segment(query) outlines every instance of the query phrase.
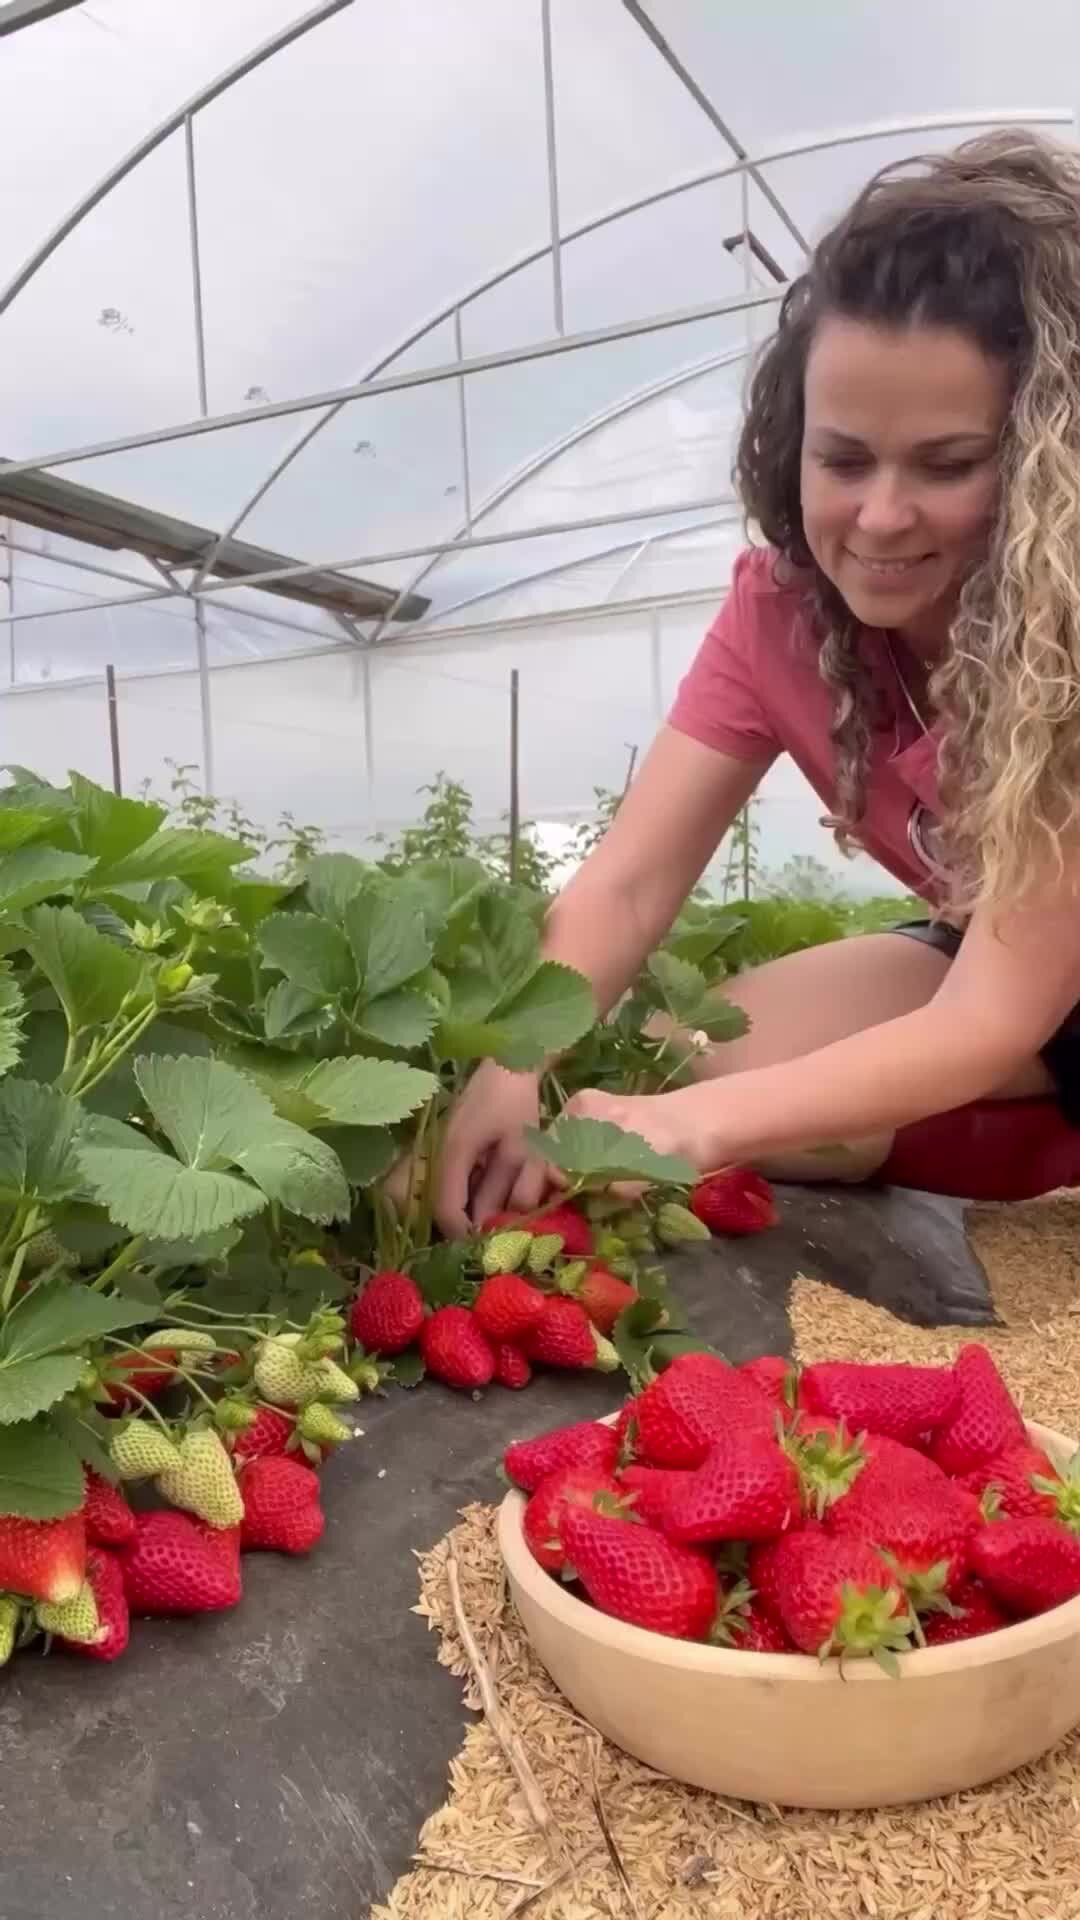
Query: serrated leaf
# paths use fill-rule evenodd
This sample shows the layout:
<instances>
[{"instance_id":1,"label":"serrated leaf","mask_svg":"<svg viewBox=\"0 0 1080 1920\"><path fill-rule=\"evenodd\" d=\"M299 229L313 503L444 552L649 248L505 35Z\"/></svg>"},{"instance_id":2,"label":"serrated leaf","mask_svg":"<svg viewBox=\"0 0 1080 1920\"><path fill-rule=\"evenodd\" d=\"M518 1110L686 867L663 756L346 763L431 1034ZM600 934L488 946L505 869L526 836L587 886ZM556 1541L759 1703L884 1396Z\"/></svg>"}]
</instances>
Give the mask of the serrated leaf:
<instances>
[{"instance_id":1,"label":"serrated leaf","mask_svg":"<svg viewBox=\"0 0 1080 1920\"><path fill-rule=\"evenodd\" d=\"M398 1355L390 1365L385 1376L387 1380L404 1389L411 1389L419 1385L425 1377L426 1371L425 1365L419 1350L414 1348Z\"/></svg>"},{"instance_id":2,"label":"serrated leaf","mask_svg":"<svg viewBox=\"0 0 1080 1920\"><path fill-rule=\"evenodd\" d=\"M54 817L44 811L0 805L0 852L7 852L41 838L55 825Z\"/></svg>"},{"instance_id":3,"label":"serrated leaf","mask_svg":"<svg viewBox=\"0 0 1080 1920\"><path fill-rule=\"evenodd\" d=\"M219 889L217 896L230 910L239 926L250 933L274 911L292 890L287 886L242 873L230 872Z\"/></svg>"},{"instance_id":4,"label":"serrated leaf","mask_svg":"<svg viewBox=\"0 0 1080 1920\"><path fill-rule=\"evenodd\" d=\"M410 1051L427 1043L435 1029L439 1016L431 1002L415 992L400 990L363 1005L355 1023L362 1034L383 1045Z\"/></svg>"},{"instance_id":5,"label":"serrated leaf","mask_svg":"<svg viewBox=\"0 0 1080 1920\"><path fill-rule=\"evenodd\" d=\"M660 990L668 1010L677 1021L696 1021L696 1016L707 998L708 986L704 975L696 965L669 952L661 950L653 954L647 962L647 971Z\"/></svg>"},{"instance_id":6,"label":"serrated leaf","mask_svg":"<svg viewBox=\"0 0 1080 1920\"><path fill-rule=\"evenodd\" d=\"M331 1015L323 995L314 993L287 980L282 980L271 989L264 1004L263 1015L266 1038L273 1042L313 1035L328 1025Z\"/></svg>"},{"instance_id":7,"label":"serrated leaf","mask_svg":"<svg viewBox=\"0 0 1080 1920\"><path fill-rule=\"evenodd\" d=\"M70 787L75 806L71 819L80 846L84 853L101 862L102 872L114 866L151 838L165 818L165 809L156 805L117 795L74 771L70 776Z\"/></svg>"},{"instance_id":8,"label":"serrated leaf","mask_svg":"<svg viewBox=\"0 0 1080 1920\"><path fill-rule=\"evenodd\" d=\"M419 907L432 942L438 942L449 931L453 932L472 911L478 901L496 885L494 877L480 862L468 856L456 856L447 860L423 861L410 865L395 883L399 894Z\"/></svg>"},{"instance_id":9,"label":"serrated leaf","mask_svg":"<svg viewBox=\"0 0 1080 1920\"><path fill-rule=\"evenodd\" d=\"M139 1324L146 1318L145 1305L126 1298L101 1294L72 1279L62 1277L41 1283L17 1302L0 1327L0 1374L15 1363L55 1353L67 1352L106 1335Z\"/></svg>"},{"instance_id":10,"label":"serrated leaf","mask_svg":"<svg viewBox=\"0 0 1080 1920\"><path fill-rule=\"evenodd\" d=\"M26 915L28 951L57 994L73 1031L81 1031L114 1019L127 995L135 992L144 976L143 962L131 950L125 949L95 930L71 907L38 906Z\"/></svg>"},{"instance_id":11,"label":"serrated leaf","mask_svg":"<svg viewBox=\"0 0 1080 1920\"><path fill-rule=\"evenodd\" d=\"M148 1266L175 1269L213 1264L225 1258L240 1239L240 1228L232 1225L196 1239L166 1241L150 1239L141 1251L140 1257ZM142 1298L160 1299L160 1288L148 1275L125 1273L123 1283L126 1292L139 1291Z\"/></svg>"},{"instance_id":12,"label":"serrated leaf","mask_svg":"<svg viewBox=\"0 0 1080 1920\"><path fill-rule=\"evenodd\" d=\"M94 881L99 887L112 889L164 879L195 878L207 870L238 865L252 858L255 850L242 842L216 833L190 829L163 827L116 862L100 866Z\"/></svg>"},{"instance_id":13,"label":"serrated leaf","mask_svg":"<svg viewBox=\"0 0 1080 1920\"><path fill-rule=\"evenodd\" d=\"M61 1401L53 1406L49 1414L49 1426L72 1450L82 1462L111 1484L117 1484L119 1477L107 1450L106 1441L110 1430L105 1417L87 1408L77 1412L74 1405Z\"/></svg>"},{"instance_id":14,"label":"serrated leaf","mask_svg":"<svg viewBox=\"0 0 1080 1920\"><path fill-rule=\"evenodd\" d=\"M125 1237L123 1230L110 1220L104 1209L83 1201L69 1201L52 1224L52 1230L65 1248L80 1258L97 1258L111 1252ZM125 1289L129 1277L125 1274Z\"/></svg>"},{"instance_id":15,"label":"serrated leaf","mask_svg":"<svg viewBox=\"0 0 1080 1920\"><path fill-rule=\"evenodd\" d=\"M440 1057L460 1061L488 1057L514 1072L539 1068L549 1056L563 1051L584 1037L595 1023L596 1011L591 985L582 975L557 963L544 961L517 995L493 1009L488 1019L473 1024L453 1018L440 1024L434 1042Z\"/></svg>"},{"instance_id":16,"label":"serrated leaf","mask_svg":"<svg viewBox=\"0 0 1080 1920\"><path fill-rule=\"evenodd\" d=\"M135 1078L150 1111L182 1161L194 1169L233 1161L260 1134L272 1133L278 1123L271 1102L248 1078L225 1063L209 1057L140 1056L135 1063Z\"/></svg>"},{"instance_id":17,"label":"serrated leaf","mask_svg":"<svg viewBox=\"0 0 1080 1920\"><path fill-rule=\"evenodd\" d=\"M348 901L345 911L345 928L355 959L365 1003L376 1000L402 986L430 964L434 949L420 908L409 899L382 886L371 885Z\"/></svg>"},{"instance_id":18,"label":"serrated leaf","mask_svg":"<svg viewBox=\"0 0 1080 1920\"><path fill-rule=\"evenodd\" d=\"M23 911L65 891L92 867L93 861L82 855L40 844L24 846L0 859L0 912L13 913Z\"/></svg>"},{"instance_id":19,"label":"serrated leaf","mask_svg":"<svg viewBox=\"0 0 1080 1920\"><path fill-rule=\"evenodd\" d=\"M15 1205L29 1197L52 1205L76 1192L81 1182L75 1142L82 1115L79 1105L54 1089L28 1080L8 1076L0 1085L0 1204Z\"/></svg>"},{"instance_id":20,"label":"serrated leaf","mask_svg":"<svg viewBox=\"0 0 1080 1920\"><path fill-rule=\"evenodd\" d=\"M234 1160L267 1196L289 1211L324 1225L348 1218L351 1208L349 1187L336 1154L323 1140L275 1116L275 1132L232 1154Z\"/></svg>"},{"instance_id":21,"label":"serrated leaf","mask_svg":"<svg viewBox=\"0 0 1080 1920\"><path fill-rule=\"evenodd\" d=\"M319 1129L319 1135L336 1153L350 1186L355 1189L361 1189L371 1185L389 1171L397 1156L398 1148L393 1135L381 1127L327 1127Z\"/></svg>"},{"instance_id":22,"label":"serrated leaf","mask_svg":"<svg viewBox=\"0 0 1080 1920\"><path fill-rule=\"evenodd\" d=\"M715 1042L724 1042L743 1037L750 1030L751 1022L743 1008L713 992L709 995L707 1007L701 1010L695 1022L696 1027L705 1033L708 1039Z\"/></svg>"},{"instance_id":23,"label":"serrated leaf","mask_svg":"<svg viewBox=\"0 0 1080 1920\"><path fill-rule=\"evenodd\" d=\"M132 1146L83 1146L80 1156L84 1174L92 1192L116 1219L132 1232L167 1240L187 1240L214 1232L266 1207L266 1197L259 1189L228 1173L186 1167L135 1136ZM145 1151L134 1151L135 1140Z\"/></svg>"},{"instance_id":24,"label":"serrated leaf","mask_svg":"<svg viewBox=\"0 0 1080 1920\"><path fill-rule=\"evenodd\" d=\"M637 1390L648 1380L652 1363L651 1358L653 1336L663 1323L664 1310L661 1302L648 1298L641 1298L619 1313L610 1335L621 1365Z\"/></svg>"},{"instance_id":25,"label":"serrated leaf","mask_svg":"<svg viewBox=\"0 0 1080 1920\"><path fill-rule=\"evenodd\" d=\"M257 941L265 962L280 971L296 986L326 1001L356 990L356 970L348 942L340 929L313 913L274 913L258 929Z\"/></svg>"},{"instance_id":26,"label":"serrated leaf","mask_svg":"<svg viewBox=\"0 0 1080 1920\"><path fill-rule=\"evenodd\" d=\"M432 1074L399 1062L374 1060L353 1056L321 1061L305 1073L300 1085L301 1092L321 1109L322 1124L379 1127L395 1124L409 1117L435 1093L438 1083Z\"/></svg>"},{"instance_id":27,"label":"serrated leaf","mask_svg":"<svg viewBox=\"0 0 1080 1920\"><path fill-rule=\"evenodd\" d=\"M572 1177L605 1184L628 1182L686 1188L693 1186L699 1177L692 1164L678 1157L658 1154L643 1137L620 1128L610 1122L583 1118L563 1117L548 1130L527 1129L525 1137L541 1157Z\"/></svg>"},{"instance_id":28,"label":"serrated leaf","mask_svg":"<svg viewBox=\"0 0 1080 1920\"><path fill-rule=\"evenodd\" d=\"M46 1410L74 1389L81 1377L86 1363L82 1355L53 1353L37 1358L13 1361L0 1367L0 1427L29 1420Z\"/></svg>"},{"instance_id":29,"label":"serrated leaf","mask_svg":"<svg viewBox=\"0 0 1080 1920\"><path fill-rule=\"evenodd\" d=\"M13 977L0 972L0 1075L7 1073L18 1064L25 1041L23 1022L25 1007L21 988Z\"/></svg>"},{"instance_id":30,"label":"serrated leaf","mask_svg":"<svg viewBox=\"0 0 1080 1920\"><path fill-rule=\"evenodd\" d=\"M56 1519L78 1510L84 1499L84 1480L81 1462L75 1451L41 1418L0 1429L0 1514L40 1520Z\"/></svg>"},{"instance_id":31,"label":"serrated leaf","mask_svg":"<svg viewBox=\"0 0 1080 1920\"><path fill-rule=\"evenodd\" d=\"M476 916L476 931L482 966L496 990L495 1005L500 1006L521 992L537 971L541 960L538 930L516 901L507 893L490 893L478 901Z\"/></svg>"},{"instance_id":32,"label":"serrated leaf","mask_svg":"<svg viewBox=\"0 0 1080 1920\"><path fill-rule=\"evenodd\" d=\"M427 1305L432 1308L458 1302L467 1288L466 1271L472 1256L472 1250L468 1242L439 1242L425 1249L411 1265L412 1275Z\"/></svg>"},{"instance_id":33,"label":"serrated leaf","mask_svg":"<svg viewBox=\"0 0 1080 1920\"><path fill-rule=\"evenodd\" d=\"M347 904L370 880L373 868L351 855L339 852L315 856L304 869L304 887L309 902L314 912L339 926L343 925Z\"/></svg>"}]
</instances>

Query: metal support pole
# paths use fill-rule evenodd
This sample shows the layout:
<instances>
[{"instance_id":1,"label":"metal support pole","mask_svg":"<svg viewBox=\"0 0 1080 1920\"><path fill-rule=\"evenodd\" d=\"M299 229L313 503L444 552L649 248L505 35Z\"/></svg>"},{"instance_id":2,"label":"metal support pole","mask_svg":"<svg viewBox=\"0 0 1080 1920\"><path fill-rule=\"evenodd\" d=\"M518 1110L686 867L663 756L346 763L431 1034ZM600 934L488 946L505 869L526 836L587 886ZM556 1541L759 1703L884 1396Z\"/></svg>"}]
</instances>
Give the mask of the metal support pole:
<instances>
[{"instance_id":1,"label":"metal support pole","mask_svg":"<svg viewBox=\"0 0 1080 1920\"><path fill-rule=\"evenodd\" d=\"M119 797L122 793L120 750L115 671L112 664L107 664L105 671L112 772L113 791Z\"/></svg>"},{"instance_id":2,"label":"metal support pole","mask_svg":"<svg viewBox=\"0 0 1080 1920\"><path fill-rule=\"evenodd\" d=\"M15 558L11 540L12 524L9 518L5 523L6 529L6 545L5 585L7 598L8 628L8 672L10 685L14 687L16 680L16 638L14 617L15 609Z\"/></svg>"},{"instance_id":3,"label":"metal support pole","mask_svg":"<svg viewBox=\"0 0 1080 1920\"><path fill-rule=\"evenodd\" d=\"M367 804L370 835L373 839L377 831L376 788L374 753L373 686L370 655L366 651L361 657L361 667L365 772L367 796Z\"/></svg>"},{"instance_id":4,"label":"metal support pole","mask_svg":"<svg viewBox=\"0 0 1080 1920\"><path fill-rule=\"evenodd\" d=\"M548 179L550 239L554 325L559 336L564 332L564 304L562 270L556 131L550 0L541 0L541 19L545 99L546 149Z\"/></svg>"},{"instance_id":5,"label":"metal support pole","mask_svg":"<svg viewBox=\"0 0 1080 1920\"><path fill-rule=\"evenodd\" d=\"M465 376L461 375L457 381L458 395L459 433L465 530L471 533L473 522L466 383ZM454 329L455 355L459 362L464 360L461 310L459 306L454 313Z\"/></svg>"},{"instance_id":6,"label":"metal support pole","mask_svg":"<svg viewBox=\"0 0 1080 1920\"><path fill-rule=\"evenodd\" d=\"M628 749L628 762L619 804L624 801L632 783L639 753L639 746L635 743L627 743Z\"/></svg>"},{"instance_id":7,"label":"metal support pole","mask_svg":"<svg viewBox=\"0 0 1080 1920\"><path fill-rule=\"evenodd\" d=\"M192 113L187 113L184 124L193 305L199 405L201 417L206 418L208 414L205 341L194 144L194 122Z\"/></svg>"},{"instance_id":8,"label":"metal support pole","mask_svg":"<svg viewBox=\"0 0 1080 1920\"><path fill-rule=\"evenodd\" d=\"M516 882L518 876L520 831L519 702L519 669L512 669L510 679L510 796L509 819L509 876L512 883Z\"/></svg>"},{"instance_id":9,"label":"metal support pole","mask_svg":"<svg viewBox=\"0 0 1080 1920\"><path fill-rule=\"evenodd\" d=\"M215 783L211 693L209 676L205 608L200 600L195 600L196 647L199 684L201 724L201 750L204 796L214 795Z\"/></svg>"}]
</instances>

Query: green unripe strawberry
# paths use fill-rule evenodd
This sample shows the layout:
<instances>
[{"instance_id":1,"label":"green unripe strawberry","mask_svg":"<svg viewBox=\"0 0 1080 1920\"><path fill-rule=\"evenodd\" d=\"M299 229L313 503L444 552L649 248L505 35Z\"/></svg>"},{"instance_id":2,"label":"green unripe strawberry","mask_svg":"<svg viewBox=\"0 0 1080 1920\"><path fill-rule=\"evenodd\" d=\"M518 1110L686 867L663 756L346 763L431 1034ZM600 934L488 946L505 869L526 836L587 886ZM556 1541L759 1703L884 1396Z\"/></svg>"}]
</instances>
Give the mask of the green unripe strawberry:
<instances>
[{"instance_id":1,"label":"green unripe strawberry","mask_svg":"<svg viewBox=\"0 0 1080 1920\"><path fill-rule=\"evenodd\" d=\"M147 1335L142 1343L143 1348L149 1350L165 1350L179 1353L188 1352L208 1352L217 1350L217 1342L213 1334L205 1330L165 1327Z\"/></svg>"},{"instance_id":2,"label":"green unripe strawberry","mask_svg":"<svg viewBox=\"0 0 1080 1920\"><path fill-rule=\"evenodd\" d=\"M179 1451L176 1445L160 1426L147 1420L135 1419L118 1430L109 1444L110 1458L122 1481L150 1477L172 1470L179 1462Z\"/></svg>"},{"instance_id":3,"label":"green unripe strawberry","mask_svg":"<svg viewBox=\"0 0 1080 1920\"><path fill-rule=\"evenodd\" d=\"M219 1435L207 1427L188 1432L180 1442L178 1465L156 1477L157 1490L173 1505L189 1511L215 1529L227 1529L240 1525L243 1518L243 1502L229 1455Z\"/></svg>"},{"instance_id":4,"label":"green unripe strawberry","mask_svg":"<svg viewBox=\"0 0 1080 1920\"><path fill-rule=\"evenodd\" d=\"M74 1598L63 1602L38 1602L33 1612L37 1624L47 1632L81 1644L92 1645L97 1643L104 1635L93 1590L89 1583L84 1583Z\"/></svg>"},{"instance_id":5,"label":"green unripe strawberry","mask_svg":"<svg viewBox=\"0 0 1080 1920\"><path fill-rule=\"evenodd\" d=\"M686 1207L676 1202L668 1202L661 1205L657 1212L655 1226L657 1238L663 1246L675 1248L684 1243L708 1241L711 1237L708 1228Z\"/></svg>"},{"instance_id":6,"label":"green unripe strawberry","mask_svg":"<svg viewBox=\"0 0 1080 1920\"><path fill-rule=\"evenodd\" d=\"M563 1250L564 1242L560 1234L540 1234L532 1237L527 1257L527 1265L531 1274L538 1276L549 1271Z\"/></svg>"},{"instance_id":7,"label":"green unripe strawberry","mask_svg":"<svg viewBox=\"0 0 1080 1920\"><path fill-rule=\"evenodd\" d=\"M74 1256L50 1228L39 1233L27 1244L24 1257L26 1268L33 1273L38 1273L56 1264L74 1265Z\"/></svg>"},{"instance_id":8,"label":"green unripe strawberry","mask_svg":"<svg viewBox=\"0 0 1080 1920\"><path fill-rule=\"evenodd\" d=\"M13 1652L21 1614L21 1602L12 1595L0 1595L0 1666L6 1665Z\"/></svg>"},{"instance_id":9,"label":"green unripe strawberry","mask_svg":"<svg viewBox=\"0 0 1080 1920\"><path fill-rule=\"evenodd\" d=\"M495 1233L486 1243L482 1256L482 1266L484 1274L489 1277L517 1272L529 1254L533 1239L531 1234L518 1230L507 1230Z\"/></svg>"},{"instance_id":10,"label":"green unripe strawberry","mask_svg":"<svg viewBox=\"0 0 1080 1920\"><path fill-rule=\"evenodd\" d=\"M360 1385L332 1359L325 1357L314 1362L304 1369L296 1404L303 1407L318 1399L338 1405L354 1401L360 1397Z\"/></svg>"},{"instance_id":11,"label":"green unripe strawberry","mask_svg":"<svg viewBox=\"0 0 1080 1920\"><path fill-rule=\"evenodd\" d=\"M305 1375L305 1364L295 1352L296 1336L278 1335L262 1341L257 1349L254 1365L254 1380L260 1396L271 1404L289 1406L297 1404Z\"/></svg>"},{"instance_id":12,"label":"green unripe strawberry","mask_svg":"<svg viewBox=\"0 0 1080 1920\"><path fill-rule=\"evenodd\" d=\"M223 1432L241 1433L248 1430L255 1422L257 1417L256 1410L249 1402L241 1398L226 1395L215 1401L214 1414L215 1425Z\"/></svg>"},{"instance_id":13,"label":"green unripe strawberry","mask_svg":"<svg viewBox=\"0 0 1080 1920\"><path fill-rule=\"evenodd\" d=\"M157 981L158 998L163 1000L175 997L183 993L194 976L194 968L188 962L178 962L161 969Z\"/></svg>"},{"instance_id":14,"label":"green unripe strawberry","mask_svg":"<svg viewBox=\"0 0 1080 1920\"><path fill-rule=\"evenodd\" d=\"M352 1439L352 1430L325 1402L315 1401L306 1406L300 1414L297 1425L301 1438L312 1443L317 1447L335 1447Z\"/></svg>"}]
</instances>

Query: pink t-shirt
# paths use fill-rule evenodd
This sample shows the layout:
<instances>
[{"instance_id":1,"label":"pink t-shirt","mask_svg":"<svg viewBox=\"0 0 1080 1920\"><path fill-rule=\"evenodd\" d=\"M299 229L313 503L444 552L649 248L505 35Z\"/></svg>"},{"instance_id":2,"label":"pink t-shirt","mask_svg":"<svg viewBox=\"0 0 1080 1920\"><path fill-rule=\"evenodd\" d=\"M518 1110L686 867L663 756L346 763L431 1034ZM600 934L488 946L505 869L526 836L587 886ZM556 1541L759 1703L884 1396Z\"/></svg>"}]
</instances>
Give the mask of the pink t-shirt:
<instances>
[{"instance_id":1,"label":"pink t-shirt","mask_svg":"<svg viewBox=\"0 0 1080 1920\"><path fill-rule=\"evenodd\" d=\"M766 768L784 751L790 755L830 813L834 806L835 747L830 737L834 697L818 675L819 644L813 632L805 589L777 583L776 554L770 549L746 549L736 560L729 594L678 690L668 723L705 745ZM858 842L897 880L924 899L937 900L941 888L908 837L913 810L925 808L932 822L938 812L937 739L923 731L905 700L881 634L867 631L867 656L880 697L874 723L865 813L858 830Z\"/></svg>"}]
</instances>

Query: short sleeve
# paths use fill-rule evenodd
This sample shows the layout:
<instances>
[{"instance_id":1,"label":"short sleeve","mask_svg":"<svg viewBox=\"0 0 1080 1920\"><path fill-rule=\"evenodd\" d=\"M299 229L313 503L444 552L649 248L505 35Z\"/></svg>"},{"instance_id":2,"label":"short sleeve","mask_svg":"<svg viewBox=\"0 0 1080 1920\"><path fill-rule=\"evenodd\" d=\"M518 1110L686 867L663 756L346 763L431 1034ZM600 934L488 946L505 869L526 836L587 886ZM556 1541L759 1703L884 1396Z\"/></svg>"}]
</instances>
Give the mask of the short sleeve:
<instances>
[{"instance_id":1,"label":"short sleeve","mask_svg":"<svg viewBox=\"0 0 1080 1920\"><path fill-rule=\"evenodd\" d=\"M762 614L761 568L770 564L771 556L759 550L746 550L736 560L728 596L679 687L667 721L670 726L705 745L742 760L769 764L782 751L782 744L759 694L759 677L755 670Z\"/></svg>"}]
</instances>

